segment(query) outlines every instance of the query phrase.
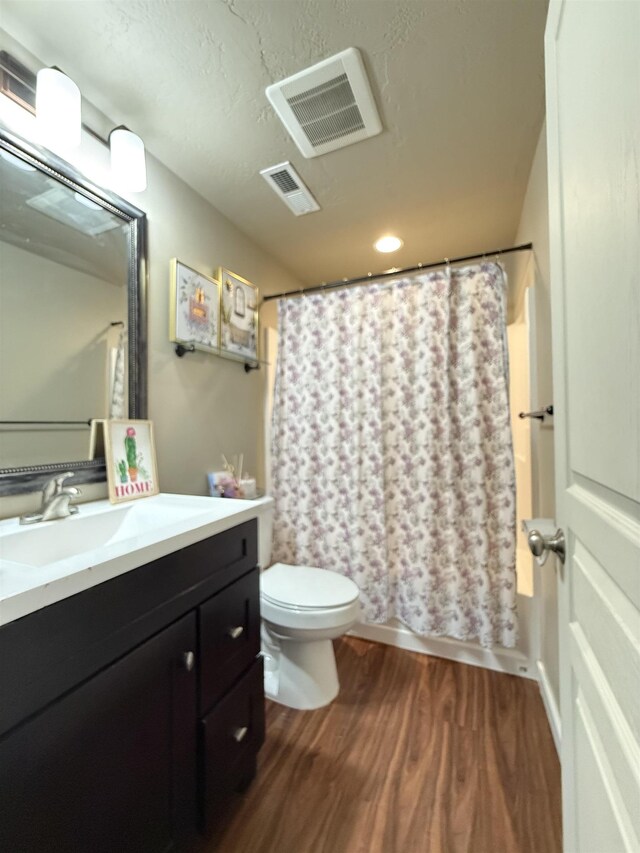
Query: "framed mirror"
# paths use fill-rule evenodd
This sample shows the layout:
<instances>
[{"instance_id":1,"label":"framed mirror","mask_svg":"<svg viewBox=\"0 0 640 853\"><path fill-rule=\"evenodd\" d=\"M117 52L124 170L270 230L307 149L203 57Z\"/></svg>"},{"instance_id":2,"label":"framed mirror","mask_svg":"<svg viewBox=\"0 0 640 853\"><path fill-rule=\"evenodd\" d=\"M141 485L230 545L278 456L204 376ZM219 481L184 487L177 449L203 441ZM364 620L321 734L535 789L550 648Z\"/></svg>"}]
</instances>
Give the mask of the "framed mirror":
<instances>
[{"instance_id":1,"label":"framed mirror","mask_svg":"<svg viewBox=\"0 0 640 853\"><path fill-rule=\"evenodd\" d=\"M113 417L147 418L146 261L146 215L115 194L94 185L55 155L0 128L0 365L0 496L36 491L57 472L74 471L74 485L106 480L105 459L89 459L90 420Z\"/></svg>"}]
</instances>

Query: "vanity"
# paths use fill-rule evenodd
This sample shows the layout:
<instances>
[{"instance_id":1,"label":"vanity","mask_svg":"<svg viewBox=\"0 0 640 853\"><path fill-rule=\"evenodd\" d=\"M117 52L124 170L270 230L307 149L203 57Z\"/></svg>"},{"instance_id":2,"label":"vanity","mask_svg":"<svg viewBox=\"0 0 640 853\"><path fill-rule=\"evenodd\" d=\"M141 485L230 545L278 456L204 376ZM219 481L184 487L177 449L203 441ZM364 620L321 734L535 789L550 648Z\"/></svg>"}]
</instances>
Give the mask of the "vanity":
<instances>
[{"instance_id":1,"label":"vanity","mask_svg":"<svg viewBox=\"0 0 640 853\"><path fill-rule=\"evenodd\" d=\"M163 853L188 849L191 840L216 829L234 793L251 783L264 733L264 702L260 634L257 536L260 501L241 501L163 494L114 506L103 500L82 504L77 516L20 527L15 517L0 522L0 850L10 853ZM0 497L36 494L54 479L73 475L72 487L106 483L106 461L89 451L89 425L94 418L147 418L147 222L145 213L106 188L97 185L49 151L0 126L0 252L5 273L0 284L0 359L5 367L0 386Z\"/></svg>"},{"instance_id":2,"label":"vanity","mask_svg":"<svg viewBox=\"0 0 640 853\"><path fill-rule=\"evenodd\" d=\"M20 853L50 851L157 853L185 849L198 833L210 834L219 823L235 792L243 790L255 776L257 754L265 736L257 558L257 517L261 502L160 495L113 508L105 501L84 505L77 517L32 526L33 533L70 541L69 551L78 552L76 526L107 538L95 550L66 554L56 562L36 566L44 542L15 543L17 519L0 522L0 551L15 559L0 559L0 681L3 690L0 706L0 849ZM33 562L20 564L15 557Z\"/></svg>"}]
</instances>

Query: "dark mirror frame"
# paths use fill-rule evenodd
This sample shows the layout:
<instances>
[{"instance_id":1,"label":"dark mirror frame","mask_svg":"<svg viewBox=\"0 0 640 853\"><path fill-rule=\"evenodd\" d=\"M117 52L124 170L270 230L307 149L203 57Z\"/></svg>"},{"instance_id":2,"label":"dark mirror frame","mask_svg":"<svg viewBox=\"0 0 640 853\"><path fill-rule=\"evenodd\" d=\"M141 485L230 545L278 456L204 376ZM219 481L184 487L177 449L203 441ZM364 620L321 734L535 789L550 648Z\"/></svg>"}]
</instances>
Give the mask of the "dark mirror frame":
<instances>
[{"instance_id":1,"label":"dark mirror frame","mask_svg":"<svg viewBox=\"0 0 640 853\"><path fill-rule=\"evenodd\" d=\"M46 149L22 139L0 126L0 148L27 162L72 190L80 193L121 219L128 224L128 299L127 314L129 418L147 419L147 332L146 325L147 275L147 226L145 213L115 194L92 183L67 163ZM59 472L74 471L74 484L106 482L105 458L92 460L78 460L34 466L0 469L0 497L39 491L50 478Z\"/></svg>"}]
</instances>

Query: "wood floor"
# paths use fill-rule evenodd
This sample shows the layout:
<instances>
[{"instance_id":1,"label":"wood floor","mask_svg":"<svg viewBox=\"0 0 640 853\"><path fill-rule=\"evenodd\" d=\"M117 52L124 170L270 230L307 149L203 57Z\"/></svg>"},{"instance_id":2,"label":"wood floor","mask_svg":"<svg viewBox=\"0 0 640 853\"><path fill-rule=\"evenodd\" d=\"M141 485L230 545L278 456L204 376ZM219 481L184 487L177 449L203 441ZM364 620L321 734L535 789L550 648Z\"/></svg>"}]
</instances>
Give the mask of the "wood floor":
<instances>
[{"instance_id":1,"label":"wood floor","mask_svg":"<svg viewBox=\"0 0 640 853\"><path fill-rule=\"evenodd\" d=\"M314 712L295 711L267 702L267 741L262 749L256 781L230 811L223 834L205 846L206 853L524 853L555 853L561 851L560 769L536 682L346 637L335 644L342 692L331 706Z\"/></svg>"}]
</instances>

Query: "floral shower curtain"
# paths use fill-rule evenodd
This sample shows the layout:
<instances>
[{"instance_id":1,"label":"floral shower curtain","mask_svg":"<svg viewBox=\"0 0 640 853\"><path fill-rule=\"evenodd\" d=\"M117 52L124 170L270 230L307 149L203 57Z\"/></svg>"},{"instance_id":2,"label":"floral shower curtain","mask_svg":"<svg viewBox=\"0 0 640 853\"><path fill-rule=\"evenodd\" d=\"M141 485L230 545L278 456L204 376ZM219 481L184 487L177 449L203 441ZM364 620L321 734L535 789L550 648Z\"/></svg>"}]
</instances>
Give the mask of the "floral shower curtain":
<instances>
[{"instance_id":1,"label":"floral shower curtain","mask_svg":"<svg viewBox=\"0 0 640 853\"><path fill-rule=\"evenodd\" d=\"M380 623L396 617L418 634L444 636L513 648L517 639L515 557L515 480L509 415L505 317L505 277L499 265L487 263L462 269L407 275L394 280L279 301L279 348L274 402L272 443L273 491L275 500L274 561L323 567L351 577L360 587L365 620Z\"/></svg>"}]
</instances>

